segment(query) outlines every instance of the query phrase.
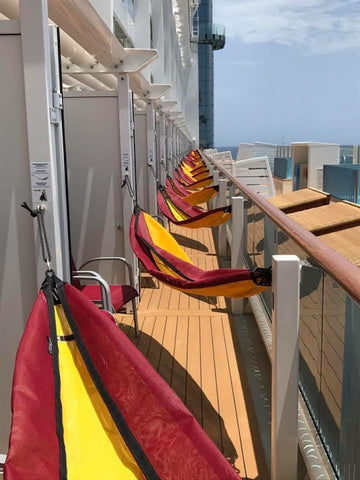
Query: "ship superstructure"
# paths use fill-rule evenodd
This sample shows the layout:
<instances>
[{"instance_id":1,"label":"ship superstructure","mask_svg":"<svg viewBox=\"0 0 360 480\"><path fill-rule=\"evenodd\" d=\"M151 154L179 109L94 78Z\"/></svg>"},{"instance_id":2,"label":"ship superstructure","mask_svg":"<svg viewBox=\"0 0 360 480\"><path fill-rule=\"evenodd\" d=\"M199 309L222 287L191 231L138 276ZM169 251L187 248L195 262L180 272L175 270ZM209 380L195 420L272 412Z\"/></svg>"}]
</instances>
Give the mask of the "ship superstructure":
<instances>
[{"instance_id":1,"label":"ship superstructure","mask_svg":"<svg viewBox=\"0 0 360 480\"><path fill-rule=\"evenodd\" d=\"M53 268L61 279L71 282L71 272L94 257L95 278L104 278L98 304L111 310L107 285L130 284L139 291L138 324L133 324L134 302L114 316L119 326L181 399L208 435L242 478L289 480L293 478L352 479L358 478L358 444L359 378L357 349L360 291L359 261L354 244L360 223L359 208L311 188L276 205L267 189L274 186L267 148L285 158L282 148L258 142L257 159L237 158L243 164L209 150L197 152L198 146L213 147L213 51L224 47L224 30L212 25L211 0L121 0L110 2L99 0L0 0L0 156L2 165L0 215L1 328L0 455L7 455L11 416L10 401L13 369L17 347L45 271ZM134 210L141 208L159 220L157 187L190 174L193 156L201 158L201 171L215 186L208 208L231 205L232 220L211 229L188 230L181 226L168 227L191 263L203 270L273 266L273 287L247 300L191 296L156 281L144 272L132 250L129 233ZM36 218L43 218L51 255L43 257L38 225L20 206L24 201ZM305 142L294 144L306 171L302 153ZM178 171L184 158L189 161L185 174ZM102 478L98 470L93 478Z\"/></svg>"}]
</instances>

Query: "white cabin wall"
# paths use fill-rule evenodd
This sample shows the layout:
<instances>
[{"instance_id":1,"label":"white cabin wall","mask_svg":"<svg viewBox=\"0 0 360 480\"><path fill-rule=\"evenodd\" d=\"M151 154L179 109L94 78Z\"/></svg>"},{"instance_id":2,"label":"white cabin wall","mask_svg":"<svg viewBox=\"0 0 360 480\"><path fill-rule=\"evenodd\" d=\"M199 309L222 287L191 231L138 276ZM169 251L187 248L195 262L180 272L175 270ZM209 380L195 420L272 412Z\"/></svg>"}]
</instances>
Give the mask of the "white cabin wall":
<instances>
[{"instance_id":1,"label":"white cabin wall","mask_svg":"<svg viewBox=\"0 0 360 480\"><path fill-rule=\"evenodd\" d=\"M110 30L113 31L113 0L90 0L90 1Z\"/></svg>"},{"instance_id":2,"label":"white cabin wall","mask_svg":"<svg viewBox=\"0 0 360 480\"><path fill-rule=\"evenodd\" d=\"M150 48L150 27L151 5L149 0L136 0L134 7L134 29L133 34L134 44L136 48ZM151 78L151 66L150 66L141 71L149 82Z\"/></svg>"},{"instance_id":3,"label":"white cabin wall","mask_svg":"<svg viewBox=\"0 0 360 480\"><path fill-rule=\"evenodd\" d=\"M153 75L154 83L166 83L165 78L165 56L166 50L164 38L164 33L165 27L164 22L163 1L157 1L152 4L152 13L153 35L153 48L157 49L159 53L159 58L155 61L151 67L151 70Z\"/></svg>"},{"instance_id":4,"label":"white cabin wall","mask_svg":"<svg viewBox=\"0 0 360 480\"><path fill-rule=\"evenodd\" d=\"M115 16L121 25L125 32L132 41L134 41L134 20L131 16L125 4L124 0L111 0L113 7L113 16Z\"/></svg>"},{"instance_id":5,"label":"white cabin wall","mask_svg":"<svg viewBox=\"0 0 360 480\"><path fill-rule=\"evenodd\" d=\"M120 162L119 119L117 96L101 96L97 97L80 95L76 97L72 96L64 98L65 128L65 133L69 179L69 196L72 252L77 267L90 258L101 256L123 256L123 233L116 225L122 225L121 172ZM112 283L121 283L124 279L123 273L118 264L110 262L99 270L106 280Z\"/></svg>"},{"instance_id":6,"label":"white cabin wall","mask_svg":"<svg viewBox=\"0 0 360 480\"><path fill-rule=\"evenodd\" d=\"M35 246L34 227L36 220L20 207L23 200L31 205L30 173L27 140L24 85L24 77L22 65L21 35L0 35L0 56L1 60L0 77L0 145L1 178L0 199L0 270L1 274L0 287L0 350L1 354L0 371L0 452L7 453L11 414L10 407L12 379L15 357L21 335L37 294L37 278L36 255L39 250L39 245Z\"/></svg>"},{"instance_id":7,"label":"white cabin wall","mask_svg":"<svg viewBox=\"0 0 360 480\"><path fill-rule=\"evenodd\" d=\"M135 46L138 48L150 48L150 27L151 5L149 0L136 0L134 7L134 32L133 37Z\"/></svg>"},{"instance_id":8,"label":"white cabin wall","mask_svg":"<svg viewBox=\"0 0 360 480\"><path fill-rule=\"evenodd\" d=\"M198 146L199 132L199 100L198 77L198 45L194 43L191 45L192 51L192 62L190 66L186 84L183 86L185 91L184 95L185 101L184 110L185 114L184 116L193 139L196 139L196 146Z\"/></svg>"},{"instance_id":9,"label":"white cabin wall","mask_svg":"<svg viewBox=\"0 0 360 480\"><path fill-rule=\"evenodd\" d=\"M159 54L158 58L154 63L142 71L143 75L150 81L154 83L166 83L172 86L170 91L164 98L168 100L175 100L179 103L173 109L180 112L184 117L190 132L196 143L199 135L198 116L198 57L197 53L198 47L196 43L191 43L191 63L183 66L180 52L173 11L172 2L168 0L135 0L134 5L134 17L132 18L123 0L91 0L94 6L108 25L113 29L112 18L116 17L122 27L133 43L136 48L156 48ZM150 17L152 20L153 46L151 42ZM193 26L189 25L190 32Z\"/></svg>"}]
</instances>

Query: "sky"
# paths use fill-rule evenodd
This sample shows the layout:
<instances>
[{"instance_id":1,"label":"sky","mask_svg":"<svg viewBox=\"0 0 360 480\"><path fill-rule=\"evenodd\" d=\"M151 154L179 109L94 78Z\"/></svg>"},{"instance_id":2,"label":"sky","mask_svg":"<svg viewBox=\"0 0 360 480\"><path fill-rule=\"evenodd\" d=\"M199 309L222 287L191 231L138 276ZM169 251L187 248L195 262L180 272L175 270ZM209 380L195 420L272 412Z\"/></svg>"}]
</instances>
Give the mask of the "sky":
<instances>
[{"instance_id":1,"label":"sky","mask_svg":"<svg viewBox=\"0 0 360 480\"><path fill-rule=\"evenodd\" d=\"M360 0L213 0L213 22L226 26L226 44L224 50L214 51L215 101L215 146L236 146L241 142L263 141L278 144L289 144L295 141L308 141L331 142L342 144L360 144Z\"/></svg>"}]
</instances>

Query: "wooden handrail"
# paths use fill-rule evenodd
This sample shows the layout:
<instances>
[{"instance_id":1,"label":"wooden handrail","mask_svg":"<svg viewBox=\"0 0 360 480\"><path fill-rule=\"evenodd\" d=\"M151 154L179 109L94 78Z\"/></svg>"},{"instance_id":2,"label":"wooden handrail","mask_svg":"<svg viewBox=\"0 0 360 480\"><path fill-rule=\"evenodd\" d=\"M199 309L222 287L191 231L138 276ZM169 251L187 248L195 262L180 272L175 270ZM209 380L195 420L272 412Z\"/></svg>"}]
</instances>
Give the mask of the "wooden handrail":
<instances>
[{"instance_id":1,"label":"wooden handrail","mask_svg":"<svg viewBox=\"0 0 360 480\"><path fill-rule=\"evenodd\" d=\"M360 269L340 254L327 245L310 232L305 229L272 204L266 199L255 192L242 183L227 171L218 163L202 152L200 153L211 163L230 181L241 190L244 195L253 201L262 212L266 215L283 231L292 239L329 275L356 301L360 303Z\"/></svg>"}]
</instances>

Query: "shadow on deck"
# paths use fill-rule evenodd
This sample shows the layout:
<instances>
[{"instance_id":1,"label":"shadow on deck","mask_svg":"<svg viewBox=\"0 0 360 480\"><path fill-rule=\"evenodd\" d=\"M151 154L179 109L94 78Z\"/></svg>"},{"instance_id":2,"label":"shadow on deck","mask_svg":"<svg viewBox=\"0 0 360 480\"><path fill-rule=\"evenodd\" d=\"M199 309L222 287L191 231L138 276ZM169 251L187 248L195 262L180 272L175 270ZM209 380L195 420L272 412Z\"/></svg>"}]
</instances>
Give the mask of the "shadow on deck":
<instances>
[{"instance_id":1,"label":"shadow on deck","mask_svg":"<svg viewBox=\"0 0 360 480\"><path fill-rule=\"evenodd\" d=\"M241 356L235 331L234 321L228 309L224 298L209 298L186 295L156 282L145 274L142 279L141 299L139 306L139 337L135 338L131 315L116 315L120 327L128 336L185 404L209 436L243 479L265 480L269 478L244 365ZM183 247L194 263L204 270L218 268L218 264L211 229L188 230L172 227L172 234Z\"/></svg>"}]
</instances>

